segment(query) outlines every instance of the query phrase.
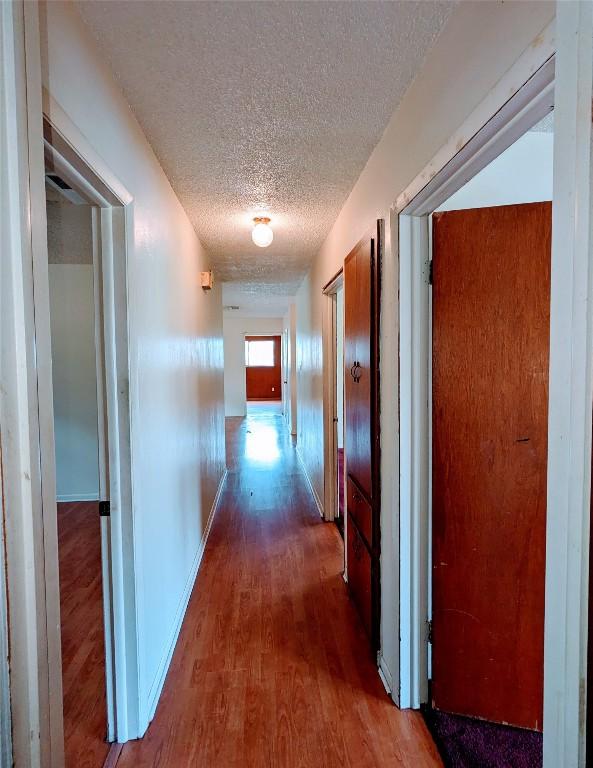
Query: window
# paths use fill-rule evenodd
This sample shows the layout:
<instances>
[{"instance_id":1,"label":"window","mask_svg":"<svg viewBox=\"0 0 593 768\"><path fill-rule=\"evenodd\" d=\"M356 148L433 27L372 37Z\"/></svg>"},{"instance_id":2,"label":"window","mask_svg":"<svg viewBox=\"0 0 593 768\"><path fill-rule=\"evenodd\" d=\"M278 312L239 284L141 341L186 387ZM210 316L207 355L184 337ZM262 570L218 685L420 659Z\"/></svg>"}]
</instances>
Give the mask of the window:
<instances>
[{"instance_id":1,"label":"window","mask_svg":"<svg viewBox=\"0 0 593 768\"><path fill-rule=\"evenodd\" d=\"M260 340L245 340L245 358L247 367L274 367L275 363L275 356L274 352L275 345L273 340L264 339Z\"/></svg>"}]
</instances>

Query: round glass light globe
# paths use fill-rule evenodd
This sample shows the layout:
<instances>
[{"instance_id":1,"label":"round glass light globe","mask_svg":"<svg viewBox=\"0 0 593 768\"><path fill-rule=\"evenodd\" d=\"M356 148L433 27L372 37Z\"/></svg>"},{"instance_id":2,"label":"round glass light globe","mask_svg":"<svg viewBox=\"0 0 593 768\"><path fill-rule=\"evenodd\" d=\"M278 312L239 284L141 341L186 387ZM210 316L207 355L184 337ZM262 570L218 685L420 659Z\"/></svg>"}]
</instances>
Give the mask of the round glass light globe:
<instances>
[{"instance_id":1,"label":"round glass light globe","mask_svg":"<svg viewBox=\"0 0 593 768\"><path fill-rule=\"evenodd\" d=\"M267 247L272 243L273 237L273 232L271 228L268 224L260 222L255 225L252 231L252 239L255 245L263 248Z\"/></svg>"}]
</instances>

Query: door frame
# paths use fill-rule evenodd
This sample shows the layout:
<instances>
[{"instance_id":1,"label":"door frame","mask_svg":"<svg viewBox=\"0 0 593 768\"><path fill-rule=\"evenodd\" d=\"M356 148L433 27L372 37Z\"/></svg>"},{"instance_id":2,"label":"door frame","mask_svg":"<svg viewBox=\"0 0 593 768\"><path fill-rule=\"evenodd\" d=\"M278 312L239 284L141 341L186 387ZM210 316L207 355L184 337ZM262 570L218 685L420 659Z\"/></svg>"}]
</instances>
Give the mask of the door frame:
<instances>
[{"instance_id":1,"label":"door frame","mask_svg":"<svg viewBox=\"0 0 593 768\"><path fill-rule=\"evenodd\" d=\"M103 339L108 461L103 485L109 487L111 518L102 520L102 538L109 555L104 560L104 587L108 588L106 607L107 694L112 712L112 738L123 741L142 735L139 688L141 660L138 656L136 582L137 554L134 547L130 434L127 302L127 253L133 242L133 199L42 86L38 5L21 1L1 5L3 97L18 106L3 116L3 164L7 156L6 145L12 149L0 180L7 204L6 219L7 257L2 259L2 343L0 360L4 385L0 401L3 438L3 478L5 493L7 576L10 614L11 692L14 761L19 765L61 766L64 760L62 682L53 410L44 155L99 211L95 211L95 247L101 258L101 297L103 313Z\"/></svg>"},{"instance_id":2,"label":"door frame","mask_svg":"<svg viewBox=\"0 0 593 768\"><path fill-rule=\"evenodd\" d=\"M593 335L590 226L590 164L593 37L593 13L590 3L558 3L556 21L544 30L450 140L398 198L391 210L391 233L395 257L399 260L400 458L400 601L396 629L400 634L400 706L417 708L428 699L428 655L430 512L430 331L428 270L430 254L428 217L434 210L548 112L555 100L554 179L550 352L550 395L548 425L548 483L544 689L544 767L584 766L584 726L585 692L581 683L586 677L589 517L591 454L591 427Z\"/></svg>"},{"instance_id":3,"label":"door frame","mask_svg":"<svg viewBox=\"0 0 593 768\"><path fill-rule=\"evenodd\" d=\"M11 702L11 672L9 668L9 639L5 549L8 538L21 539L17 517L13 525L11 518L11 504L18 510L24 484L17 482L28 465L26 453L15 456L7 454L10 444L4 431L9 427L18 428L18 418L10 421L11 395L5 395L19 385L15 363L23 361L22 334L15 335L17 317L21 319L20 303L17 299L12 272L22 257L20 237L25 233L20 214L23 176L20 145L14 152L15 143L24 131L23 108L8 110L9 103L15 105L20 83L24 78L22 59L23 52L16 40L23 40L22 8L6 3L0 5L0 171L0 194L3 204L0 209L0 305L2 312L0 323L0 377L3 383L0 393L0 453L1 459L0 508L4 511L0 523L0 768L8 768L13 765L13 721L15 743L14 756L23 759L31 756L31 751L23 751L23 725L28 725L22 715L26 705L26 687L19 684L19 669L25 657L20 655L21 645L11 659L14 695ZM8 330L13 339L12 354L7 354L5 334ZM12 303L8 302L7 283L11 283ZM16 447L20 435L16 432L12 444ZM21 584L24 595L27 586L23 577ZM15 325L10 328L9 315ZM15 709L15 717L11 711L11 703Z\"/></svg>"},{"instance_id":4,"label":"door frame","mask_svg":"<svg viewBox=\"0 0 593 768\"><path fill-rule=\"evenodd\" d=\"M142 714L140 710L137 605L137 576L138 556L134 544L134 512L132 494L131 425L129 390L127 256L133 231L133 198L112 172L92 155L90 149L51 97L43 91L43 142L46 162L92 206L93 261L99 456L99 500L110 502L110 515L101 517L102 580L105 641L106 698L108 731L106 740L123 742L141 735ZM39 296L49 296L49 286L41 275L35 286L35 306ZM51 341L44 338L38 346L51 365ZM53 419L53 402L44 406L52 409L46 416ZM55 456L52 455L53 469L55 474Z\"/></svg>"},{"instance_id":5,"label":"door frame","mask_svg":"<svg viewBox=\"0 0 593 768\"><path fill-rule=\"evenodd\" d=\"M554 64L552 42L548 39L547 60L533 73L533 69L521 67L515 77L514 96L508 99L509 84L500 95L502 106L490 97L469 120L469 124L458 133L470 137L459 150L459 139L453 138L430 165L431 173L425 169L399 197L391 210L391 237L399 267L399 340L400 386L399 394L400 452L400 600L399 604L400 706L416 708L427 702L429 665L428 640L430 581L429 554L431 462L430 433L430 362L431 356L429 270L430 253L429 216L440 205L547 113L553 96Z\"/></svg>"},{"instance_id":6,"label":"door frame","mask_svg":"<svg viewBox=\"0 0 593 768\"><path fill-rule=\"evenodd\" d=\"M40 54L37 5L21 1L0 4L1 63L0 90L4 109L0 110L2 225L2 256L0 260L1 316L0 371L3 383L0 392L0 419L2 447L2 474L10 658L10 693L13 761L19 766L62 766L64 761L57 538L55 507L55 477L40 460L42 437L40 401L49 397L44 383L52 381L36 354L35 333L36 321L33 297L34 275L43 261L32 256L38 246L41 227L33 226L33 208L40 212L45 206L41 109ZM53 443L53 423L44 424L46 446ZM53 496L53 514L43 515L46 502ZM38 88L29 89L29 78Z\"/></svg>"},{"instance_id":7,"label":"door frame","mask_svg":"<svg viewBox=\"0 0 593 768\"><path fill-rule=\"evenodd\" d=\"M322 327L322 338L323 396L324 410L323 414L324 428L324 489L323 517L326 522L334 521L338 501L337 488L337 450L337 429L335 421L337 410L337 369L336 365L337 347L337 309L336 298L337 290L344 285L343 266L323 288ZM346 536L347 515L344 513L344 536ZM344 562L345 566L344 576L347 581L347 565L345 556ZM343 503L347 503L345 494Z\"/></svg>"}]
</instances>

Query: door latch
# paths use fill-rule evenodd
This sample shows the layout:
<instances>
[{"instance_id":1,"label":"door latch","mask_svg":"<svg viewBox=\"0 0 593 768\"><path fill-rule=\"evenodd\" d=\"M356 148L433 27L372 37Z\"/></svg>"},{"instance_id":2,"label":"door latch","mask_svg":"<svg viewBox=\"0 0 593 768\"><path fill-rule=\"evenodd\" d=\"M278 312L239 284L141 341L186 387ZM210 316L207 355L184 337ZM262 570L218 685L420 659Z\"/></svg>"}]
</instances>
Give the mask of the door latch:
<instances>
[{"instance_id":1,"label":"door latch","mask_svg":"<svg viewBox=\"0 0 593 768\"><path fill-rule=\"evenodd\" d=\"M111 510L110 509L110 500L100 500L99 503L99 513L100 517L110 517Z\"/></svg>"}]
</instances>

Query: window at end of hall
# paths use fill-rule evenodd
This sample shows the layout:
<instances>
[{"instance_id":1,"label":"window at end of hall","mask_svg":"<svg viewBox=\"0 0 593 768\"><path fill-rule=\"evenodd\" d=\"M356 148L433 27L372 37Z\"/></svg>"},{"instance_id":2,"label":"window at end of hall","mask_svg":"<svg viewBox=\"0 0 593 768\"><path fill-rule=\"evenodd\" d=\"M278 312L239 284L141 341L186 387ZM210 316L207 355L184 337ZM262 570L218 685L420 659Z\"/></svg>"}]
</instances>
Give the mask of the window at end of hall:
<instances>
[{"instance_id":1,"label":"window at end of hall","mask_svg":"<svg viewBox=\"0 0 593 768\"><path fill-rule=\"evenodd\" d=\"M275 346L273 340L261 339L263 340L245 340L245 358L247 367L274 367L275 363Z\"/></svg>"}]
</instances>

